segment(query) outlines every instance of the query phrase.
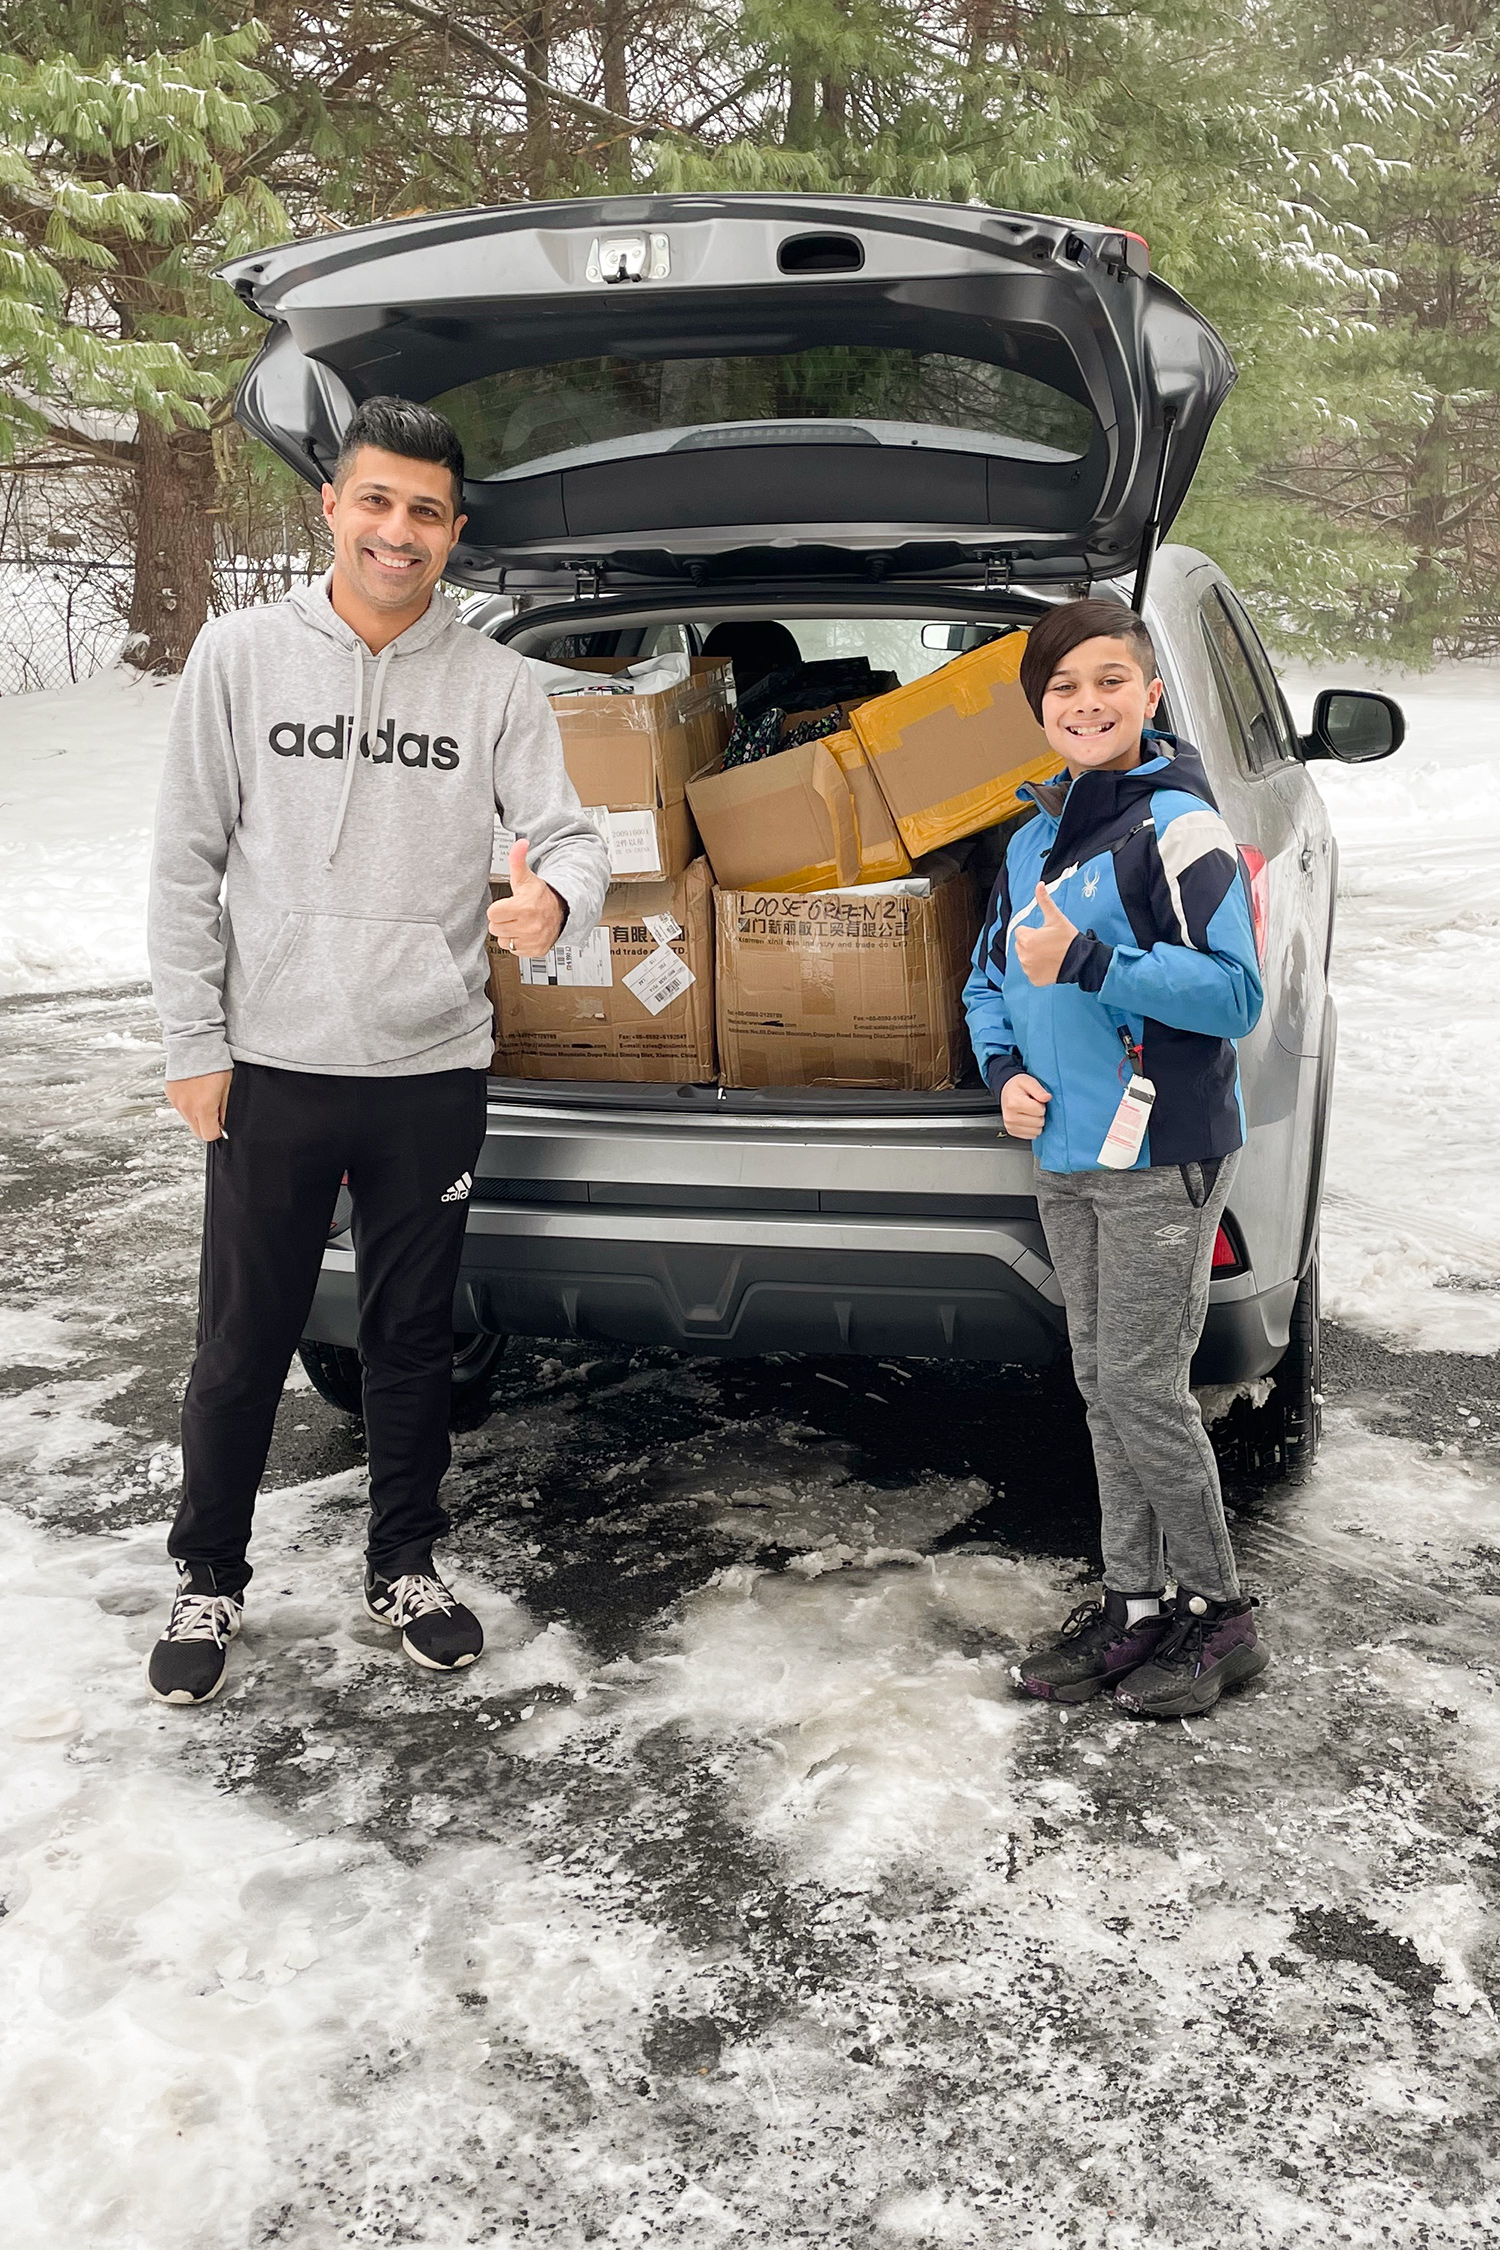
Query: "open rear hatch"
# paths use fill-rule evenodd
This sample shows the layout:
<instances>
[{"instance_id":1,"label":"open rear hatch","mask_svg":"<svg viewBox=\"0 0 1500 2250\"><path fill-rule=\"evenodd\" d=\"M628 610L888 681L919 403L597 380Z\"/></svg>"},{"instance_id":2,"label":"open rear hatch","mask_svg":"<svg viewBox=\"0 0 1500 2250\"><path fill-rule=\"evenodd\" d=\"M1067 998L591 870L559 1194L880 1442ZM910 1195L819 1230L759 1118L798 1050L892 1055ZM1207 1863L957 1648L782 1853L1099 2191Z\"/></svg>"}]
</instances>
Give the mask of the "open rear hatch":
<instances>
[{"instance_id":1,"label":"open rear hatch","mask_svg":"<svg viewBox=\"0 0 1500 2250\"><path fill-rule=\"evenodd\" d=\"M466 585L569 589L584 571L597 587L779 579L1073 582L1137 570L1180 507L1235 366L1215 330L1151 272L1144 242L1120 231L973 207L855 197L678 195L439 214L318 238L234 260L224 275L273 326L237 400L238 418L313 483L326 477L355 404L390 391L441 409L465 443L467 528L448 575Z\"/></svg>"}]
</instances>

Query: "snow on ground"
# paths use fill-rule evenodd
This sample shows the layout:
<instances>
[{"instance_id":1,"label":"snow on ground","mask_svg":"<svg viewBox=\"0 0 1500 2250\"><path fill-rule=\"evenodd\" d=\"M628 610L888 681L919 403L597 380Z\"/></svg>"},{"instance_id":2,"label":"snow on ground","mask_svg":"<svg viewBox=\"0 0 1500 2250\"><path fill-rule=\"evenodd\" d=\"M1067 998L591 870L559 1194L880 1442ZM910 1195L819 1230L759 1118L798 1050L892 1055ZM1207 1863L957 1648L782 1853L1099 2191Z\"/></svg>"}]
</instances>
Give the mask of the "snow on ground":
<instances>
[{"instance_id":1,"label":"snow on ground","mask_svg":"<svg viewBox=\"0 0 1500 2250\"><path fill-rule=\"evenodd\" d=\"M143 994L16 998L0 1007L0 1196L8 1249L0 1390L0 2115L6 2120L5 2250L374 2246L555 2250L950 2250L1500 2250L1499 1708L1494 1636L1500 1615L1500 1400L1485 1362L1465 1363L1436 1447L1372 1428L1377 1401L1334 1399L1322 1462L1301 1490L1235 1495L1234 1533L1275 1657L1263 1680L1201 1723L1155 1727L1016 1700L1007 1667L1080 1593L1095 1527L1077 1399L965 1367L709 1363L567 1345L511 1348L491 1423L456 1438L446 1563L490 1630L484 1663L451 1681L409 1667L358 1601L366 1477L352 1426L302 1387L285 1397L257 1526L247 1622L217 1704L173 1713L146 1702L139 1666L166 1613L165 1529L181 1476L172 1438L192 1336L202 1158L161 1105ZM1409 1361L1425 1400L1456 1363Z\"/></svg>"},{"instance_id":2,"label":"snow on ground","mask_svg":"<svg viewBox=\"0 0 1500 2250\"><path fill-rule=\"evenodd\" d=\"M1339 837L1342 873L1333 980L1341 1014L1340 1063L1324 1225L1324 1301L1334 1317L1408 1346L1485 1352L1500 1347L1500 1205L1493 1140L1500 1099L1500 766L1489 750L1500 702L1500 669L1457 665L1430 677L1385 678L1410 720L1408 742L1391 762L1366 768L1313 767ZM145 976L144 909L150 823L173 686L112 672L65 692L0 699L0 992L35 992L128 982ZM1378 683L1345 667L1288 675L1298 719L1305 723L1317 686Z\"/></svg>"},{"instance_id":3,"label":"snow on ground","mask_svg":"<svg viewBox=\"0 0 1500 2250\"><path fill-rule=\"evenodd\" d=\"M35 992L138 981L147 975L144 910L154 803L175 685L116 669L64 690L0 698L0 993Z\"/></svg>"},{"instance_id":4,"label":"snow on ground","mask_svg":"<svg viewBox=\"0 0 1500 2250\"><path fill-rule=\"evenodd\" d=\"M1340 1016L1340 1045L1323 1230L1324 1306L1335 1318L1411 1347L1487 1353L1500 1347L1500 1192L1496 1137L1500 1103L1500 667L1450 666L1429 678L1374 677L1335 667L1287 681L1298 723L1308 723L1315 688L1340 684L1380 686L1400 700L1409 722L1408 740L1392 759L1362 768L1320 762L1311 767L1328 807L1341 855L1332 981Z\"/></svg>"},{"instance_id":5,"label":"snow on ground","mask_svg":"<svg viewBox=\"0 0 1500 2250\"><path fill-rule=\"evenodd\" d=\"M1450 2250L1500 2242L1488 2085L1500 2057L1490 2000L1500 1705L1485 1657L1500 1604L1473 1547L1496 1493L1340 1416L1296 1532L1268 1522L1243 1542L1279 1595L1277 1679L1200 1725L1157 1728L1019 1703L1004 1676L1013 1651L1064 1602L1067 1566L986 1552L827 1562L859 1505L841 1485L803 1487L795 1532L804 1568L732 1562L613 1660L494 1581L501 1555L471 1556L467 1584L493 1626L493 1654L455 1682L419 1679L356 1609L360 1473L281 1491L266 1508L251 1611L224 1702L185 1719L143 1701L138 1670L161 1604L160 1522L56 1542L17 1516L0 1530L0 1734L6 1741L7 2038L0 2093L16 2173L6 2231L19 2250L68 2239L135 2250L190 2236L203 2244L633 2245L1036 2250L1378 2244ZM942 1494L884 1498L883 1537L929 1536Z\"/></svg>"}]
</instances>

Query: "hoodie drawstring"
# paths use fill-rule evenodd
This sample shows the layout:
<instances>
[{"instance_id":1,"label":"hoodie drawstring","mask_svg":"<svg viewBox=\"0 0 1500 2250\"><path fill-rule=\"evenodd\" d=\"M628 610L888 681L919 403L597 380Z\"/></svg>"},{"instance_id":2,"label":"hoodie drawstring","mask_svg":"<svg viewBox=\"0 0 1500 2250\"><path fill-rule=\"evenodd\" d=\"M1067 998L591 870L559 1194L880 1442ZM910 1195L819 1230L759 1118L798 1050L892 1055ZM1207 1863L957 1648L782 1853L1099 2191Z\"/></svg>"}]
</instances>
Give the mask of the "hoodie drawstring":
<instances>
[{"instance_id":1,"label":"hoodie drawstring","mask_svg":"<svg viewBox=\"0 0 1500 2250\"><path fill-rule=\"evenodd\" d=\"M351 791L354 771L359 759L361 739L368 739L373 759L378 735L386 670L394 652L395 642L388 643L377 661L372 684L368 727L361 726L364 691L365 644L356 636L354 643L354 701L353 728L347 753L341 791L327 846L325 865L331 867L340 841Z\"/></svg>"}]
</instances>

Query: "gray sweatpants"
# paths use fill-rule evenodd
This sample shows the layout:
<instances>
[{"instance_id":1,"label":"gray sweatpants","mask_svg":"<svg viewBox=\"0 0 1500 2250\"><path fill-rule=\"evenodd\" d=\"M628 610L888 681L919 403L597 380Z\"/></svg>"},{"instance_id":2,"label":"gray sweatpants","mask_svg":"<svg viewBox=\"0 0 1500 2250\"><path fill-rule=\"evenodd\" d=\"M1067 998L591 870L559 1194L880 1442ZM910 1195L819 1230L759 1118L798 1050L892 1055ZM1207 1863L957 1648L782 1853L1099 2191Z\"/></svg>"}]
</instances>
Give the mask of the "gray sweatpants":
<instances>
[{"instance_id":1,"label":"gray sweatpants","mask_svg":"<svg viewBox=\"0 0 1500 2250\"><path fill-rule=\"evenodd\" d=\"M1129 1171L1035 1172L1039 1213L1065 1302L1075 1379L1086 1405L1100 1491L1105 1587L1130 1595L1162 1590L1168 1569L1181 1585L1215 1599L1235 1598L1239 1591L1215 1461L1189 1381L1189 1368L1205 1319L1213 1244L1238 1163L1238 1151L1221 1161L1211 1187L1196 1209L1182 1167L1166 1166ZM1204 1170L1186 1167L1196 1190L1206 1186Z\"/></svg>"}]
</instances>

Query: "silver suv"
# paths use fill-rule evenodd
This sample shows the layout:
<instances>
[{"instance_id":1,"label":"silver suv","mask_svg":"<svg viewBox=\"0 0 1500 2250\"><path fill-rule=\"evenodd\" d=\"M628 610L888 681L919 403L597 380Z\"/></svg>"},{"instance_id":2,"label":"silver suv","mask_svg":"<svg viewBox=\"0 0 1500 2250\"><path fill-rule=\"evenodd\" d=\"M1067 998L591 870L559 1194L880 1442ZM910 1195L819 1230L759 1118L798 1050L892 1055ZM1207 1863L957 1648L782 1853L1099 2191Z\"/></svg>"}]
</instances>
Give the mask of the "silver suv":
<instances>
[{"instance_id":1,"label":"silver suv","mask_svg":"<svg viewBox=\"0 0 1500 2250\"><path fill-rule=\"evenodd\" d=\"M905 679L1089 589L1143 606L1166 685L1164 724L1196 743L1249 871L1268 999L1241 1058L1250 1140L1218 1246L1197 1382L1260 1387L1235 1405L1225 1435L1242 1470L1303 1474L1319 1438L1318 1218L1337 1029L1327 983L1337 852L1307 760L1388 756L1405 732L1399 708L1381 696L1328 691L1299 738L1247 611L1209 557L1158 543L1176 516L1235 368L1220 338L1150 267L1145 243L1119 230L980 208L861 198L694 194L445 214L324 237L236 261L226 274L273 326L238 400L239 418L312 482L323 480L356 403L392 390L445 411L466 445L468 528L449 577L483 594L471 619L531 655L586 657L729 647L745 666L784 627L804 659L863 655ZM1046 1366L1066 1353L1064 1312L1034 1204L1031 1148L998 1136L995 1104L972 1069L954 1091L920 1094L494 1080L455 1313L455 1393L482 1394L506 1335L595 1339L693 1352L924 1355ZM357 1411L353 1258L345 1214L327 1250L303 1356L323 1394Z\"/></svg>"}]
</instances>

